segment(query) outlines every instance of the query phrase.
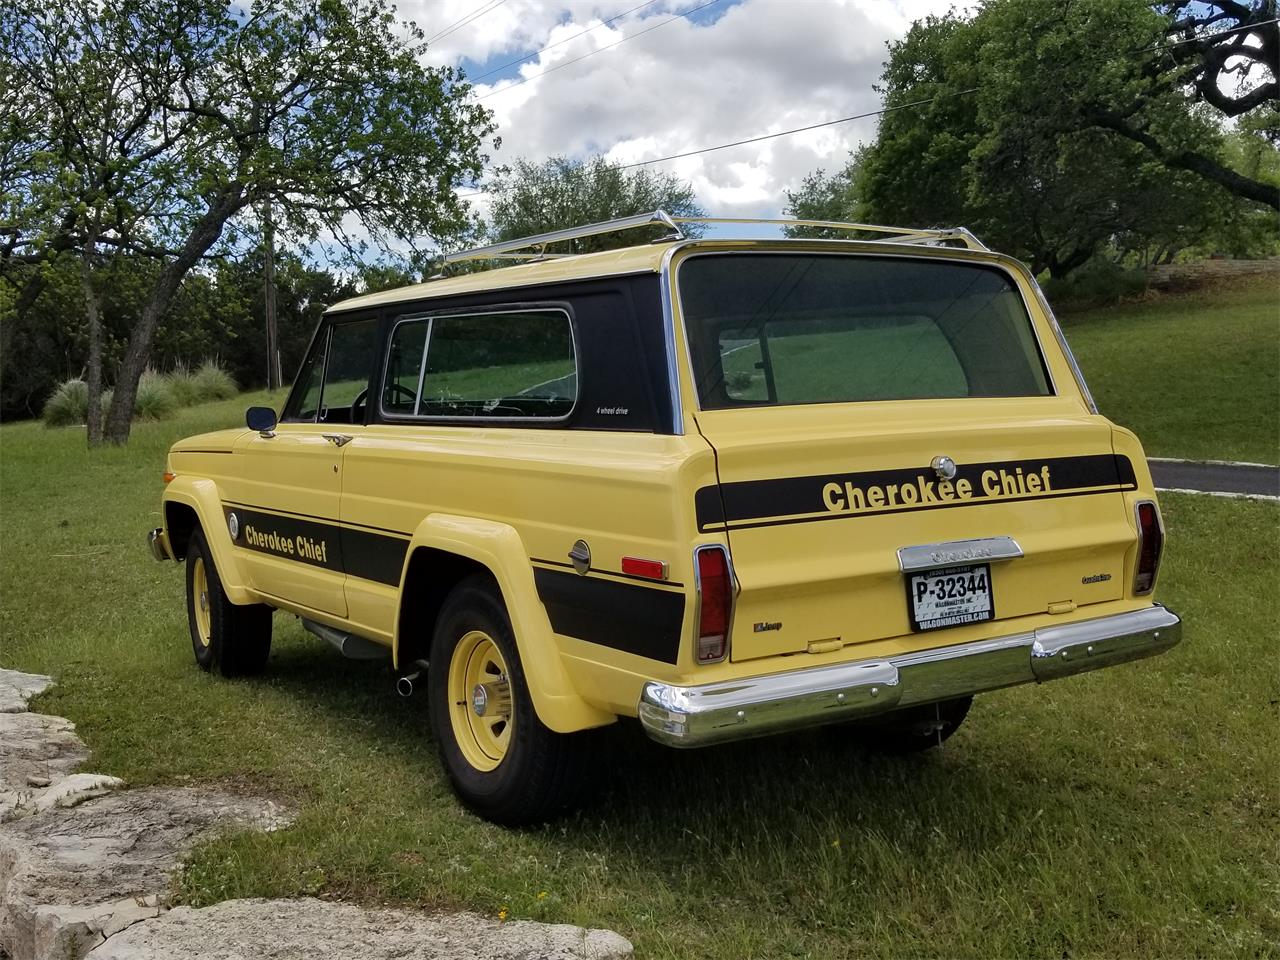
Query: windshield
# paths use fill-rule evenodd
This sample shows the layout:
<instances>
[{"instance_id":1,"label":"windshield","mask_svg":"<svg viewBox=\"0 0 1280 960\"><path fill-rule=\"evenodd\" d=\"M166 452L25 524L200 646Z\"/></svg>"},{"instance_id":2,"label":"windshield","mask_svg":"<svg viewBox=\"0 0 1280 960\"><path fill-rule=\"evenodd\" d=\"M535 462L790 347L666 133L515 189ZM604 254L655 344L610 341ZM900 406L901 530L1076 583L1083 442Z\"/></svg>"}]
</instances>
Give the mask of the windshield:
<instances>
[{"instance_id":1,"label":"windshield","mask_svg":"<svg viewBox=\"0 0 1280 960\"><path fill-rule=\"evenodd\" d=\"M1051 395L1050 387L1022 297L1006 274L995 268L952 261L854 255L749 253L694 256L679 266L677 283L702 408L718 409L742 406L895 400Z\"/></svg>"}]
</instances>

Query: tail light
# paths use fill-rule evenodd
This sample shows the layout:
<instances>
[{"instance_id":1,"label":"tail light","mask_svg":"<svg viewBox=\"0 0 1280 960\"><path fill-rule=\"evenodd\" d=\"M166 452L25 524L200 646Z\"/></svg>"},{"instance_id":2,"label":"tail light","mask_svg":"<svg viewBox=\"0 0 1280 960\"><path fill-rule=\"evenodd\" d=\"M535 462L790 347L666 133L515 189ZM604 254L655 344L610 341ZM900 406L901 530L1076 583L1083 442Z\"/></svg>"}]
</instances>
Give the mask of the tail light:
<instances>
[{"instance_id":1,"label":"tail light","mask_svg":"<svg viewBox=\"0 0 1280 960\"><path fill-rule=\"evenodd\" d=\"M1155 585L1163 547L1164 533L1157 505L1152 501L1140 501L1136 506L1136 515L1138 530L1138 559L1134 583L1134 595L1144 595L1152 592Z\"/></svg>"},{"instance_id":2,"label":"tail light","mask_svg":"<svg viewBox=\"0 0 1280 960\"><path fill-rule=\"evenodd\" d=\"M726 549L718 545L706 545L695 549L695 560L699 598L698 607L698 629L696 649L696 658L698 663L710 663L722 660L727 656L734 592L733 581Z\"/></svg>"}]
</instances>

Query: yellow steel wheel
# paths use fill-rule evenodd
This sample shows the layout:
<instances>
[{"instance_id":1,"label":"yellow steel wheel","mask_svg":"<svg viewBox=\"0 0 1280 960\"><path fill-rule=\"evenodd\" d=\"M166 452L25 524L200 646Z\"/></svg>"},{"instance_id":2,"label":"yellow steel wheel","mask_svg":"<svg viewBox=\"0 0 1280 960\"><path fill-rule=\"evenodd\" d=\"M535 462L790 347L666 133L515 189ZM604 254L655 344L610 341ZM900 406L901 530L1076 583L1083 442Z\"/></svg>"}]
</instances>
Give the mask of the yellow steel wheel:
<instances>
[{"instance_id":1,"label":"yellow steel wheel","mask_svg":"<svg viewBox=\"0 0 1280 960\"><path fill-rule=\"evenodd\" d=\"M192 579L193 599L196 630L200 644L206 648L211 644L212 635L211 601L207 571L203 557L197 557L193 562Z\"/></svg>"},{"instance_id":2,"label":"yellow steel wheel","mask_svg":"<svg viewBox=\"0 0 1280 960\"><path fill-rule=\"evenodd\" d=\"M503 654L489 634L480 630L471 630L464 635L454 648L448 668L448 687L449 713L454 739L465 760L476 770L485 772L495 770L506 756L511 739L514 716L509 671Z\"/></svg>"}]
</instances>

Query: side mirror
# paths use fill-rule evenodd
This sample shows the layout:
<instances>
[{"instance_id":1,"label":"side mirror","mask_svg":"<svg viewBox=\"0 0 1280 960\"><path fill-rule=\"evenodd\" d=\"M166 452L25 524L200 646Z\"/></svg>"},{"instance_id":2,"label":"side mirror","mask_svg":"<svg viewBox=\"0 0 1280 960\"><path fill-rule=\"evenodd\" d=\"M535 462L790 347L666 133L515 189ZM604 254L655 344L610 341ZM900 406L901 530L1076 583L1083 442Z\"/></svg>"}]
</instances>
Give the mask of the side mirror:
<instances>
[{"instance_id":1,"label":"side mirror","mask_svg":"<svg viewBox=\"0 0 1280 960\"><path fill-rule=\"evenodd\" d=\"M259 406L249 407L246 413L246 424L249 429L256 431L265 436L271 436L278 422L276 411L272 407Z\"/></svg>"}]
</instances>

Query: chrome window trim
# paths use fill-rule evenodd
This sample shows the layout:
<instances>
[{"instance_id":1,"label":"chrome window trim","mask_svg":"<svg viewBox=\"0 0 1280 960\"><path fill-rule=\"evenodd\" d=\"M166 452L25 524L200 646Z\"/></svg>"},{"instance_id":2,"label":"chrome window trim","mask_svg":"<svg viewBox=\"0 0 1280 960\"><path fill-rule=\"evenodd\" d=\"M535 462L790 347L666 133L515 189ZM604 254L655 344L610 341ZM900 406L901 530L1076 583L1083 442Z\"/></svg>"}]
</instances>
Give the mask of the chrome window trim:
<instances>
[{"instance_id":1,"label":"chrome window trim","mask_svg":"<svg viewBox=\"0 0 1280 960\"><path fill-rule=\"evenodd\" d=\"M672 435L683 436L685 432L684 413L679 378L679 366L677 356L677 343L673 310L673 293L669 268L670 259L676 248L674 247L664 255L659 272L660 296L662 311L664 346L666 354L668 389L671 401L672 418L671 429Z\"/></svg>"},{"instance_id":2,"label":"chrome window trim","mask_svg":"<svg viewBox=\"0 0 1280 960\"><path fill-rule=\"evenodd\" d=\"M1038 305L1044 313L1070 368L1090 412L1096 415L1100 412L1084 377L1083 373L1066 339L1065 335L1040 286L1034 276L1027 272L1026 277L1035 295Z\"/></svg>"},{"instance_id":3,"label":"chrome window trim","mask_svg":"<svg viewBox=\"0 0 1280 960\"><path fill-rule=\"evenodd\" d=\"M1013 537L1001 536L916 545L898 548L897 555L900 572L907 573L960 565L977 564L1021 558L1025 553Z\"/></svg>"},{"instance_id":4,"label":"chrome window trim","mask_svg":"<svg viewBox=\"0 0 1280 960\"><path fill-rule=\"evenodd\" d=\"M1019 276L1023 276L1037 293L1039 289L1034 279L1016 259L997 253L954 248L941 248L946 254L913 254L885 248L884 242L779 238L766 241L771 245L810 247L815 243L834 245L839 249L810 251L816 256L870 256L931 262L942 261L984 265L1001 271L1009 278L1024 307L1038 351L1042 369L1050 392L1045 395L987 398L938 398L945 402L967 399L1025 400L1062 396L1048 358L1038 325L1034 321L1030 303L1017 282ZM694 393L693 401L698 411L705 410L698 392L686 319L680 301L678 274L681 267L694 258L735 254L760 255L793 254L798 251L783 249L756 249L742 248L694 252L682 257L675 267L675 279L671 281L672 263L676 254L699 246L707 241L689 240L673 244L664 256L660 270L667 283L673 303L680 305L682 334L686 355L685 361ZM1047 311L1045 317L1052 318L1041 293L1036 304ZM836 403L898 402L894 401L829 401ZM778 404L768 406L813 406L819 404ZM1086 402L1093 402L1086 391ZM715 412L723 408L710 408Z\"/></svg>"},{"instance_id":5,"label":"chrome window trim","mask_svg":"<svg viewBox=\"0 0 1280 960\"><path fill-rule=\"evenodd\" d=\"M421 400L424 387L426 362L432 336L434 317L426 317L427 328L424 339L424 345L419 367L419 374L416 394L414 402L414 416L418 413L421 406ZM389 340L388 349L391 345Z\"/></svg>"},{"instance_id":6,"label":"chrome window trim","mask_svg":"<svg viewBox=\"0 0 1280 960\"><path fill-rule=\"evenodd\" d=\"M574 321L570 311L561 305L504 309L492 309L490 304L481 308L467 311L405 315L397 318L388 337L381 381L379 385L379 415L387 423L440 423L463 426L473 423L516 425L530 423L547 424L567 422L576 412L581 400L581 373ZM426 320L429 324L421 361L418 394L415 403L415 411L420 408L425 384L425 367L434 331L434 321L446 319L501 316L521 313L558 313L564 316L569 329L573 356L576 391L572 406L566 414L554 417L531 416L525 417L452 416L444 415L389 413L383 403L389 369L390 350L396 330L403 323Z\"/></svg>"},{"instance_id":7,"label":"chrome window trim","mask_svg":"<svg viewBox=\"0 0 1280 960\"><path fill-rule=\"evenodd\" d=\"M693 661L696 666L705 666L724 662L730 658L733 628L737 610L737 604L740 587L729 548L726 544L706 543L695 547L693 554L693 577L696 597L694 606L693 629ZM724 555L731 586L730 608L726 626L724 654L713 660L699 660L697 646L698 646L702 601L702 584L699 563L700 552L714 549L721 551Z\"/></svg>"},{"instance_id":8,"label":"chrome window trim","mask_svg":"<svg viewBox=\"0 0 1280 960\"><path fill-rule=\"evenodd\" d=\"M1163 557L1164 547L1167 537L1162 515L1158 503L1153 499L1145 498L1134 502L1133 508L1137 538L1137 554L1135 561L1134 577L1132 585L1135 596L1149 596L1153 594L1157 585ZM1138 590L1136 585L1144 538L1139 510L1143 504L1150 504L1154 510L1161 539L1160 550L1156 557L1155 566L1152 572L1151 585L1147 590Z\"/></svg>"}]
</instances>

